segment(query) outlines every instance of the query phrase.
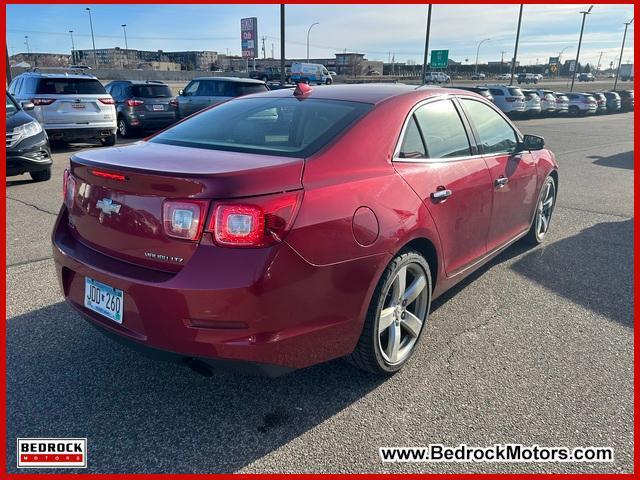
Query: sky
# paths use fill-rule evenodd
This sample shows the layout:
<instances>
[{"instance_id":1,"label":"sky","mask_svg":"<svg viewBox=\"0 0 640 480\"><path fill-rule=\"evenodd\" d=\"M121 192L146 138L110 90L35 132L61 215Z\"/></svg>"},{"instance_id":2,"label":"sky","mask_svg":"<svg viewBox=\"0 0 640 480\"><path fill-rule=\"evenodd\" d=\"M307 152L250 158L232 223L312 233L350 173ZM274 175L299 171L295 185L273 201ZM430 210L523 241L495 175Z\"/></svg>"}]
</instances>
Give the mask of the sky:
<instances>
[{"instance_id":1,"label":"sky","mask_svg":"<svg viewBox=\"0 0 640 480\"><path fill-rule=\"evenodd\" d=\"M265 44L268 58L274 45L275 57L279 59L279 5L106 5L40 5L7 5L7 43L10 55L26 51L25 34L32 52L70 53L71 45L69 30L73 30L75 45L78 49L92 48L87 6L91 8L97 48L124 47L123 24L127 24L128 48L150 50L213 50L221 53L240 54L240 18L258 17L258 37L266 36ZM426 24L427 5L286 5L286 58L302 58L306 57L306 39L308 26L317 21L310 34L310 57L323 58L345 50L365 53L368 59L387 61L392 57L398 62L412 61L422 63ZM433 5L432 14L430 49L448 49L450 59L474 64L479 41L491 39L481 44L479 63L512 58L519 5ZM544 63L564 49L563 60L575 59L582 16L579 12L588 8L588 4L524 5L518 59L521 64ZM605 68L619 56L625 22L633 18L633 6L628 4L596 4L586 21L580 57L581 63L596 64L602 51L601 66ZM633 23L629 28L623 61L633 60Z\"/></svg>"}]
</instances>

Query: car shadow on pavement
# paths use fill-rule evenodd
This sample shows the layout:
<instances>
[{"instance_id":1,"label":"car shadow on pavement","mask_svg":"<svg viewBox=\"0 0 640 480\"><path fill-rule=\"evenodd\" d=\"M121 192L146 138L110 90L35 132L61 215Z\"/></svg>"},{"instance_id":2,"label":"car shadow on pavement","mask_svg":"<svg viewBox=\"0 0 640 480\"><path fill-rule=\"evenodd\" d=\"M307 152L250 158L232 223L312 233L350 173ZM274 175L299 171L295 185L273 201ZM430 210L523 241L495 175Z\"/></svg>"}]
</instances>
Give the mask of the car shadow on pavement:
<instances>
[{"instance_id":1,"label":"car shadow on pavement","mask_svg":"<svg viewBox=\"0 0 640 480\"><path fill-rule=\"evenodd\" d=\"M602 156L594 155L587 157L591 159L595 159L593 163L596 165L626 169L634 170L634 151L627 151L629 152L619 153L608 156Z\"/></svg>"},{"instance_id":2,"label":"car shadow on pavement","mask_svg":"<svg viewBox=\"0 0 640 480\"><path fill-rule=\"evenodd\" d=\"M522 241L513 245L434 301L431 308L432 313L492 267L518 257L510 266L517 273L538 283L545 288L599 314L603 315L625 326L633 328L633 219L614 222L603 222L582 230L579 234L533 248Z\"/></svg>"},{"instance_id":3,"label":"car shadow on pavement","mask_svg":"<svg viewBox=\"0 0 640 480\"><path fill-rule=\"evenodd\" d=\"M253 377L227 373L215 373L213 377L203 377L180 365L151 360L98 334L64 303L58 303L11 319L7 323L7 458L9 471L16 471L15 438L20 437L88 437L88 472L234 472L286 444L363 397L385 380L360 371L339 360L298 371L279 378Z\"/></svg>"}]
</instances>

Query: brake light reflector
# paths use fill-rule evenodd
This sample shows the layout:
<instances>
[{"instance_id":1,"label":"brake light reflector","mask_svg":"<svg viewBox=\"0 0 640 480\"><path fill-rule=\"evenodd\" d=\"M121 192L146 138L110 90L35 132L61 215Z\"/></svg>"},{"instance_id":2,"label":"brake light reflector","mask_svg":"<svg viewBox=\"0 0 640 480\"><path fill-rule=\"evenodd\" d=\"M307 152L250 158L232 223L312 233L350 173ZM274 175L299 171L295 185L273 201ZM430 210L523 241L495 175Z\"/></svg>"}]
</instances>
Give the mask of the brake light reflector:
<instances>
[{"instance_id":1,"label":"brake light reflector","mask_svg":"<svg viewBox=\"0 0 640 480\"><path fill-rule=\"evenodd\" d=\"M35 106L40 106L49 105L56 101L54 100L56 99L48 98L34 98L33 97L32 102Z\"/></svg>"},{"instance_id":2,"label":"brake light reflector","mask_svg":"<svg viewBox=\"0 0 640 480\"><path fill-rule=\"evenodd\" d=\"M144 101L135 99L127 99L125 103L126 103L126 105L131 107L138 106L144 104Z\"/></svg>"},{"instance_id":3,"label":"brake light reflector","mask_svg":"<svg viewBox=\"0 0 640 480\"><path fill-rule=\"evenodd\" d=\"M187 240L198 240L202 232L208 205L208 201L204 200L181 200L177 201L171 200L166 200L163 205L163 222L165 233L171 237Z\"/></svg>"},{"instance_id":4,"label":"brake light reflector","mask_svg":"<svg viewBox=\"0 0 640 480\"><path fill-rule=\"evenodd\" d=\"M111 173L107 172L98 170L91 170L92 175L108 179L119 181L126 181L127 179L126 175Z\"/></svg>"},{"instance_id":5,"label":"brake light reflector","mask_svg":"<svg viewBox=\"0 0 640 480\"><path fill-rule=\"evenodd\" d=\"M65 169L63 175L63 202L69 209L73 206L73 202L75 194L76 186L75 178L70 174L69 170Z\"/></svg>"},{"instance_id":6,"label":"brake light reflector","mask_svg":"<svg viewBox=\"0 0 640 480\"><path fill-rule=\"evenodd\" d=\"M302 197L302 191L287 193L241 200L237 202L221 203L217 204L213 213L208 229L213 233L214 241L221 246L250 247L263 247L280 242L289 230L301 203Z\"/></svg>"},{"instance_id":7,"label":"brake light reflector","mask_svg":"<svg viewBox=\"0 0 640 480\"><path fill-rule=\"evenodd\" d=\"M179 105L179 103L177 99L175 98L171 98L173 99L170 99L169 103L172 107L177 108Z\"/></svg>"},{"instance_id":8,"label":"brake light reflector","mask_svg":"<svg viewBox=\"0 0 640 480\"><path fill-rule=\"evenodd\" d=\"M113 98L109 97L104 97L106 98L99 98L99 101L104 104L111 105L115 104L115 102Z\"/></svg>"}]
</instances>

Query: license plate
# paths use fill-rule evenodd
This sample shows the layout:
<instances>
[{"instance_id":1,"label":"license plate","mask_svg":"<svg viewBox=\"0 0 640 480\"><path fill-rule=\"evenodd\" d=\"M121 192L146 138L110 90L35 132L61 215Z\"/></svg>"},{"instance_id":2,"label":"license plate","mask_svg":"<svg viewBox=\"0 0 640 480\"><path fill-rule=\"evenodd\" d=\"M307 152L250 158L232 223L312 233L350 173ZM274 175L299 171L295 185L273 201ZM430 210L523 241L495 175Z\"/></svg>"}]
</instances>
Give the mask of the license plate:
<instances>
[{"instance_id":1,"label":"license plate","mask_svg":"<svg viewBox=\"0 0 640 480\"><path fill-rule=\"evenodd\" d=\"M122 325L123 319L123 291L97 281L85 276L85 291L84 306L89 309L102 315Z\"/></svg>"},{"instance_id":2,"label":"license plate","mask_svg":"<svg viewBox=\"0 0 640 480\"><path fill-rule=\"evenodd\" d=\"M77 109L85 109L85 104L81 103L72 103L72 108Z\"/></svg>"},{"instance_id":3,"label":"license plate","mask_svg":"<svg viewBox=\"0 0 640 480\"><path fill-rule=\"evenodd\" d=\"M163 111L164 109L164 105L153 104L153 110L156 111Z\"/></svg>"}]
</instances>

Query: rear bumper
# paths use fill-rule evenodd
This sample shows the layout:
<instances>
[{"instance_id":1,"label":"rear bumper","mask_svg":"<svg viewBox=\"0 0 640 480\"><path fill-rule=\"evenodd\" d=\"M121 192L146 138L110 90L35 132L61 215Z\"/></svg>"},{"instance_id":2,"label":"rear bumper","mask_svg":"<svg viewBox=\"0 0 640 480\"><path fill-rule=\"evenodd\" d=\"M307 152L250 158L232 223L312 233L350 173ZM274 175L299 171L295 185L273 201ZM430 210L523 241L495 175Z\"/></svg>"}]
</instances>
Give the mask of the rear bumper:
<instances>
[{"instance_id":1,"label":"rear bumper","mask_svg":"<svg viewBox=\"0 0 640 480\"><path fill-rule=\"evenodd\" d=\"M67 211L63 206L53 231L53 252L59 282L67 302L93 325L131 344L167 352L171 357L204 359L208 363L227 361L256 364L264 371L302 368L346 355L352 351L360 335L365 313L383 258L373 257L322 267L310 265L286 244L264 249L226 249L202 242L193 256L177 274L171 274L139 267L108 257L85 246L74 237L68 225ZM87 276L124 291L124 322L118 324L84 307L84 280Z\"/></svg>"},{"instance_id":2,"label":"rear bumper","mask_svg":"<svg viewBox=\"0 0 640 480\"><path fill-rule=\"evenodd\" d=\"M165 113L155 114L152 112L146 112L141 114L137 113L134 114L130 113L125 114L125 117L130 126L142 129L161 129L170 126L178 120L177 112L172 115Z\"/></svg>"},{"instance_id":3,"label":"rear bumper","mask_svg":"<svg viewBox=\"0 0 640 480\"><path fill-rule=\"evenodd\" d=\"M115 134L116 132L116 125L110 125L103 127L83 127L79 128L75 127L53 127L45 126L48 135L51 140L60 140L67 141L105 138Z\"/></svg>"}]
</instances>

